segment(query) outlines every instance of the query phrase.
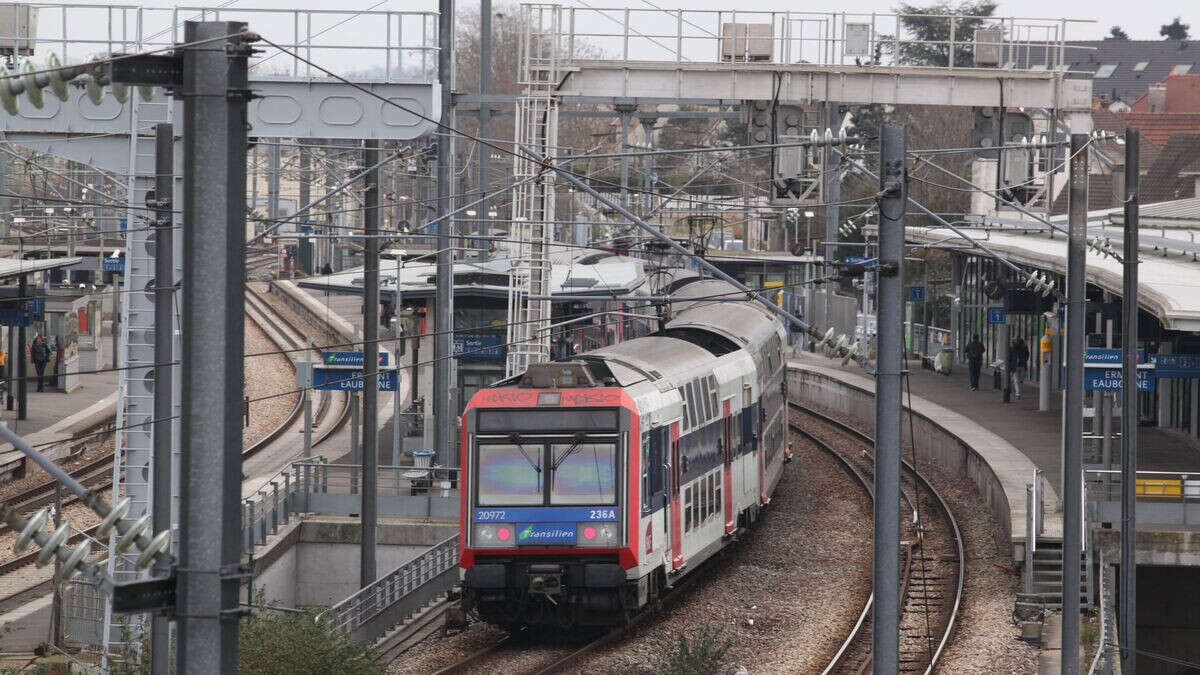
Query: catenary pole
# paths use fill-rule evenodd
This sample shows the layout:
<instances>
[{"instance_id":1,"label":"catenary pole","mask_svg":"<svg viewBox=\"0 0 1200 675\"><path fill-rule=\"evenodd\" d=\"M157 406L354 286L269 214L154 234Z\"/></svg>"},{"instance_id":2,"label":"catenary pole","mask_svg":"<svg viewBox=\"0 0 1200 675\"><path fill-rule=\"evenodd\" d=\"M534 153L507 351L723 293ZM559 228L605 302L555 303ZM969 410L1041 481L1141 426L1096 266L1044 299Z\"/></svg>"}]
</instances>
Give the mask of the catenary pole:
<instances>
[{"instance_id":1,"label":"catenary pole","mask_svg":"<svg viewBox=\"0 0 1200 675\"><path fill-rule=\"evenodd\" d=\"M453 452L453 434L457 412L452 405L454 363L452 358L453 350L453 268L454 260L451 236L454 225L453 217L446 217L437 224L437 254L435 302L434 374L432 407L434 430L434 445L438 463L444 466L454 466L458 462ZM439 0L439 37L438 70L441 89L441 122L444 128L454 128L455 122L452 99L454 58L454 0ZM454 135L446 134L438 137L437 178L437 207L439 217L447 216L452 208L450 196L453 192L452 165Z\"/></svg>"},{"instance_id":2,"label":"catenary pole","mask_svg":"<svg viewBox=\"0 0 1200 675\"><path fill-rule=\"evenodd\" d=\"M157 328L154 333L154 393L152 513L153 531L160 532L171 528L173 380L173 330ZM162 326L172 326L174 282L173 238L174 142L173 124L161 123L156 125L155 160L155 315L163 318ZM151 621L151 671L156 675L169 673L169 645L170 621L166 616L154 615ZM156 567L154 576L166 576L170 570Z\"/></svg>"},{"instance_id":3,"label":"catenary pole","mask_svg":"<svg viewBox=\"0 0 1200 675\"><path fill-rule=\"evenodd\" d=\"M244 328L244 290L247 123L249 34L239 35L247 26L242 22L188 22L184 25L187 43L229 36L221 42L182 49L183 85L175 94L183 99L184 153L184 248L182 372L182 437L180 559L177 586L177 673L228 673L237 671L240 568L240 510Z\"/></svg>"},{"instance_id":4,"label":"catenary pole","mask_svg":"<svg viewBox=\"0 0 1200 675\"><path fill-rule=\"evenodd\" d=\"M1140 206L1139 181L1139 160L1140 130L1128 127L1125 132L1124 264L1122 320L1123 374L1121 440L1122 472L1121 495L1121 541L1118 625L1122 675L1134 675L1136 667L1136 587L1137 581L1136 558L1136 479L1138 464L1138 393L1135 385L1137 372L1138 320L1139 210Z\"/></svg>"},{"instance_id":5,"label":"catenary pole","mask_svg":"<svg viewBox=\"0 0 1200 675\"><path fill-rule=\"evenodd\" d=\"M491 90L492 70L492 0L480 0L480 61L479 84L480 101L479 108L479 138L491 138L491 104L487 101ZM487 235L491 219L488 215L490 206L488 199L491 186L491 176L490 161L491 149L481 145L477 148L478 156L478 183L484 199L480 202L479 211L481 216L476 225L476 233L481 236ZM478 246L484 247L481 241Z\"/></svg>"},{"instance_id":6,"label":"catenary pole","mask_svg":"<svg viewBox=\"0 0 1200 675\"><path fill-rule=\"evenodd\" d=\"M880 220L878 241L879 273L877 294L879 347L876 381L876 421L873 584L874 594L872 654L873 672L877 675L895 673L899 665L899 524L901 429L901 381L903 282L905 189L905 125L884 124L880 136Z\"/></svg>"},{"instance_id":7,"label":"catenary pole","mask_svg":"<svg viewBox=\"0 0 1200 675\"><path fill-rule=\"evenodd\" d=\"M1065 443L1062 473L1064 518L1063 525L1063 559L1061 667L1063 675L1076 675L1079 671L1080 606L1082 542L1081 463L1083 383L1083 354L1085 338L1086 286L1086 244L1088 171L1087 134L1071 134L1071 156L1069 169L1067 304L1066 357L1067 376L1064 429Z\"/></svg>"},{"instance_id":8,"label":"catenary pole","mask_svg":"<svg viewBox=\"0 0 1200 675\"><path fill-rule=\"evenodd\" d=\"M825 242L837 242L839 237L839 226L840 210L837 204L840 200L841 188L838 167L833 148L824 148L822 166L824 185L823 201L827 204L825 208L826 218ZM824 313L825 323L833 327L833 300L835 283L825 284ZM830 260L837 260L839 252L837 246L824 246L824 256L826 264L823 272L827 275L831 273L833 268L828 264ZM825 105L825 119L828 127L832 129L834 118L839 106L837 102L827 101Z\"/></svg>"},{"instance_id":9,"label":"catenary pole","mask_svg":"<svg viewBox=\"0 0 1200 675\"><path fill-rule=\"evenodd\" d=\"M377 166L368 174L364 200L364 229L368 236L364 241L364 315L363 319L364 351L362 456L363 486L361 498L360 587L365 587L376 579L376 560L375 555L377 508L378 426L378 354L379 296L379 239L371 236L378 233L379 217L379 190L380 170ZM379 140L368 140L363 161L369 167L377 162L380 154Z\"/></svg>"}]
</instances>

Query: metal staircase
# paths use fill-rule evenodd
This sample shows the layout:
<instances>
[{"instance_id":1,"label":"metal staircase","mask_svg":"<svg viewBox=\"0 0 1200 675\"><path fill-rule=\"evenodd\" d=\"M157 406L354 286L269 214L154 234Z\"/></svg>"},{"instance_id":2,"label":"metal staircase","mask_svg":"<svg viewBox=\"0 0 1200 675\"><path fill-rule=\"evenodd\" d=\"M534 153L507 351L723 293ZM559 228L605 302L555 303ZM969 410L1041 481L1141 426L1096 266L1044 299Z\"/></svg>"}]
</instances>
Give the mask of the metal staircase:
<instances>
[{"instance_id":1,"label":"metal staircase","mask_svg":"<svg viewBox=\"0 0 1200 675\"><path fill-rule=\"evenodd\" d=\"M1048 609L1062 610L1064 560L1061 540L1039 540L1037 549L1033 555L1033 593L1023 601L1039 603ZM1091 551L1089 547L1082 555L1080 562L1081 570L1081 607L1089 605L1093 596L1093 581L1091 571Z\"/></svg>"},{"instance_id":2,"label":"metal staircase","mask_svg":"<svg viewBox=\"0 0 1200 675\"><path fill-rule=\"evenodd\" d=\"M553 5L524 5L525 29L521 39L520 85L525 89L516 106L516 139L513 178L523 182L513 188L513 265L510 271L506 374L511 376L524 372L530 364L547 361L549 357L551 302L543 299L530 299L549 295L550 270L549 249L555 212L554 176L542 163L552 159L557 137L558 100L556 91L560 81L560 34L561 8Z\"/></svg>"}]
</instances>

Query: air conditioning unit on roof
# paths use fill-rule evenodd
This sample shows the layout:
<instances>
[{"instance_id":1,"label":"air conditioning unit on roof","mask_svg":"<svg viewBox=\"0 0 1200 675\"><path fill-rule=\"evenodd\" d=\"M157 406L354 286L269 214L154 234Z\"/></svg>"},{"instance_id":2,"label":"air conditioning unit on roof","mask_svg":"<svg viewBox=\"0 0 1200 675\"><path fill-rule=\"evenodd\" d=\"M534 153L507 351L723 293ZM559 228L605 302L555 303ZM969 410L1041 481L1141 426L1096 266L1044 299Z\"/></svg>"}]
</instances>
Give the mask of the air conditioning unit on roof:
<instances>
[{"instance_id":1,"label":"air conditioning unit on roof","mask_svg":"<svg viewBox=\"0 0 1200 675\"><path fill-rule=\"evenodd\" d=\"M772 23L742 23L723 23L721 34L721 60L737 62L763 62L772 61L774 28Z\"/></svg>"}]
</instances>

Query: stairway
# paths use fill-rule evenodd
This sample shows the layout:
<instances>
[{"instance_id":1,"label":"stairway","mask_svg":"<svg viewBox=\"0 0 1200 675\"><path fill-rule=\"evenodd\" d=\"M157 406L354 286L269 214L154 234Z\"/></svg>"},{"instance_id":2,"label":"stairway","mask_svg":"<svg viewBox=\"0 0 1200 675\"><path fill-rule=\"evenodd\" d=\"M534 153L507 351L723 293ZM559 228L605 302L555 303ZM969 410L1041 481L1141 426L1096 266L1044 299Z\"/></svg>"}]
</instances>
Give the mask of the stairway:
<instances>
[{"instance_id":1,"label":"stairway","mask_svg":"<svg viewBox=\"0 0 1200 675\"><path fill-rule=\"evenodd\" d=\"M459 588L455 587L448 592L437 596L424 606L388 629L375 641L374 646L378 662L388 663L447 624L448 614L461 596Z\"/></svg>"},{"instance_id":2,"label":"stairway","mask_svg":"<svg viewBox=\"0 0 1200 675\"><path fill-rule=\"evenodd\" d=\"M1064 564L1062 542L1051 540L1039 540L1033 556L1033 597L1024 596L1025 601L1039 602L1048 609L1062 610ZM1086 551L1080 560L1081 580L1080 597L1081 607L1091 605L1092 587L1090 551Z\"/></svg>"}]
</instances>

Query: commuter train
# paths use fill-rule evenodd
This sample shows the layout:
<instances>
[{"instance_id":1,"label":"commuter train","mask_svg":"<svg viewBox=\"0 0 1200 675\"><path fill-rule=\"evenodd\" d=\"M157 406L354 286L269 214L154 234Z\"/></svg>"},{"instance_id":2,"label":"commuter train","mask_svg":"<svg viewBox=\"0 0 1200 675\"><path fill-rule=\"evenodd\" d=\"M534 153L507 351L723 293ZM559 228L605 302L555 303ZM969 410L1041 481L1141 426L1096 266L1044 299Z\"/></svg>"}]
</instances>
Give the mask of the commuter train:
<instances>
[{"instance_id":1,"label":"commuter train","mask_svg":"<svg viewBox=\"0 0 1200 675\"><path fill-rule=\"evenodd\" d=\"M787 448L784 327L770 310L751 300L730 302L739 292L724 281L691 277L672 281L675 314L657 332L560 361L536 364L523 374L478 391L466 406L463 418L460 561L463 572L463 608L484 620L511 630L525 626L607 626L621 624L705 560L736 541L739 532L753 524L769 501L781 476Z\"/></svg>"}]
</instances>

